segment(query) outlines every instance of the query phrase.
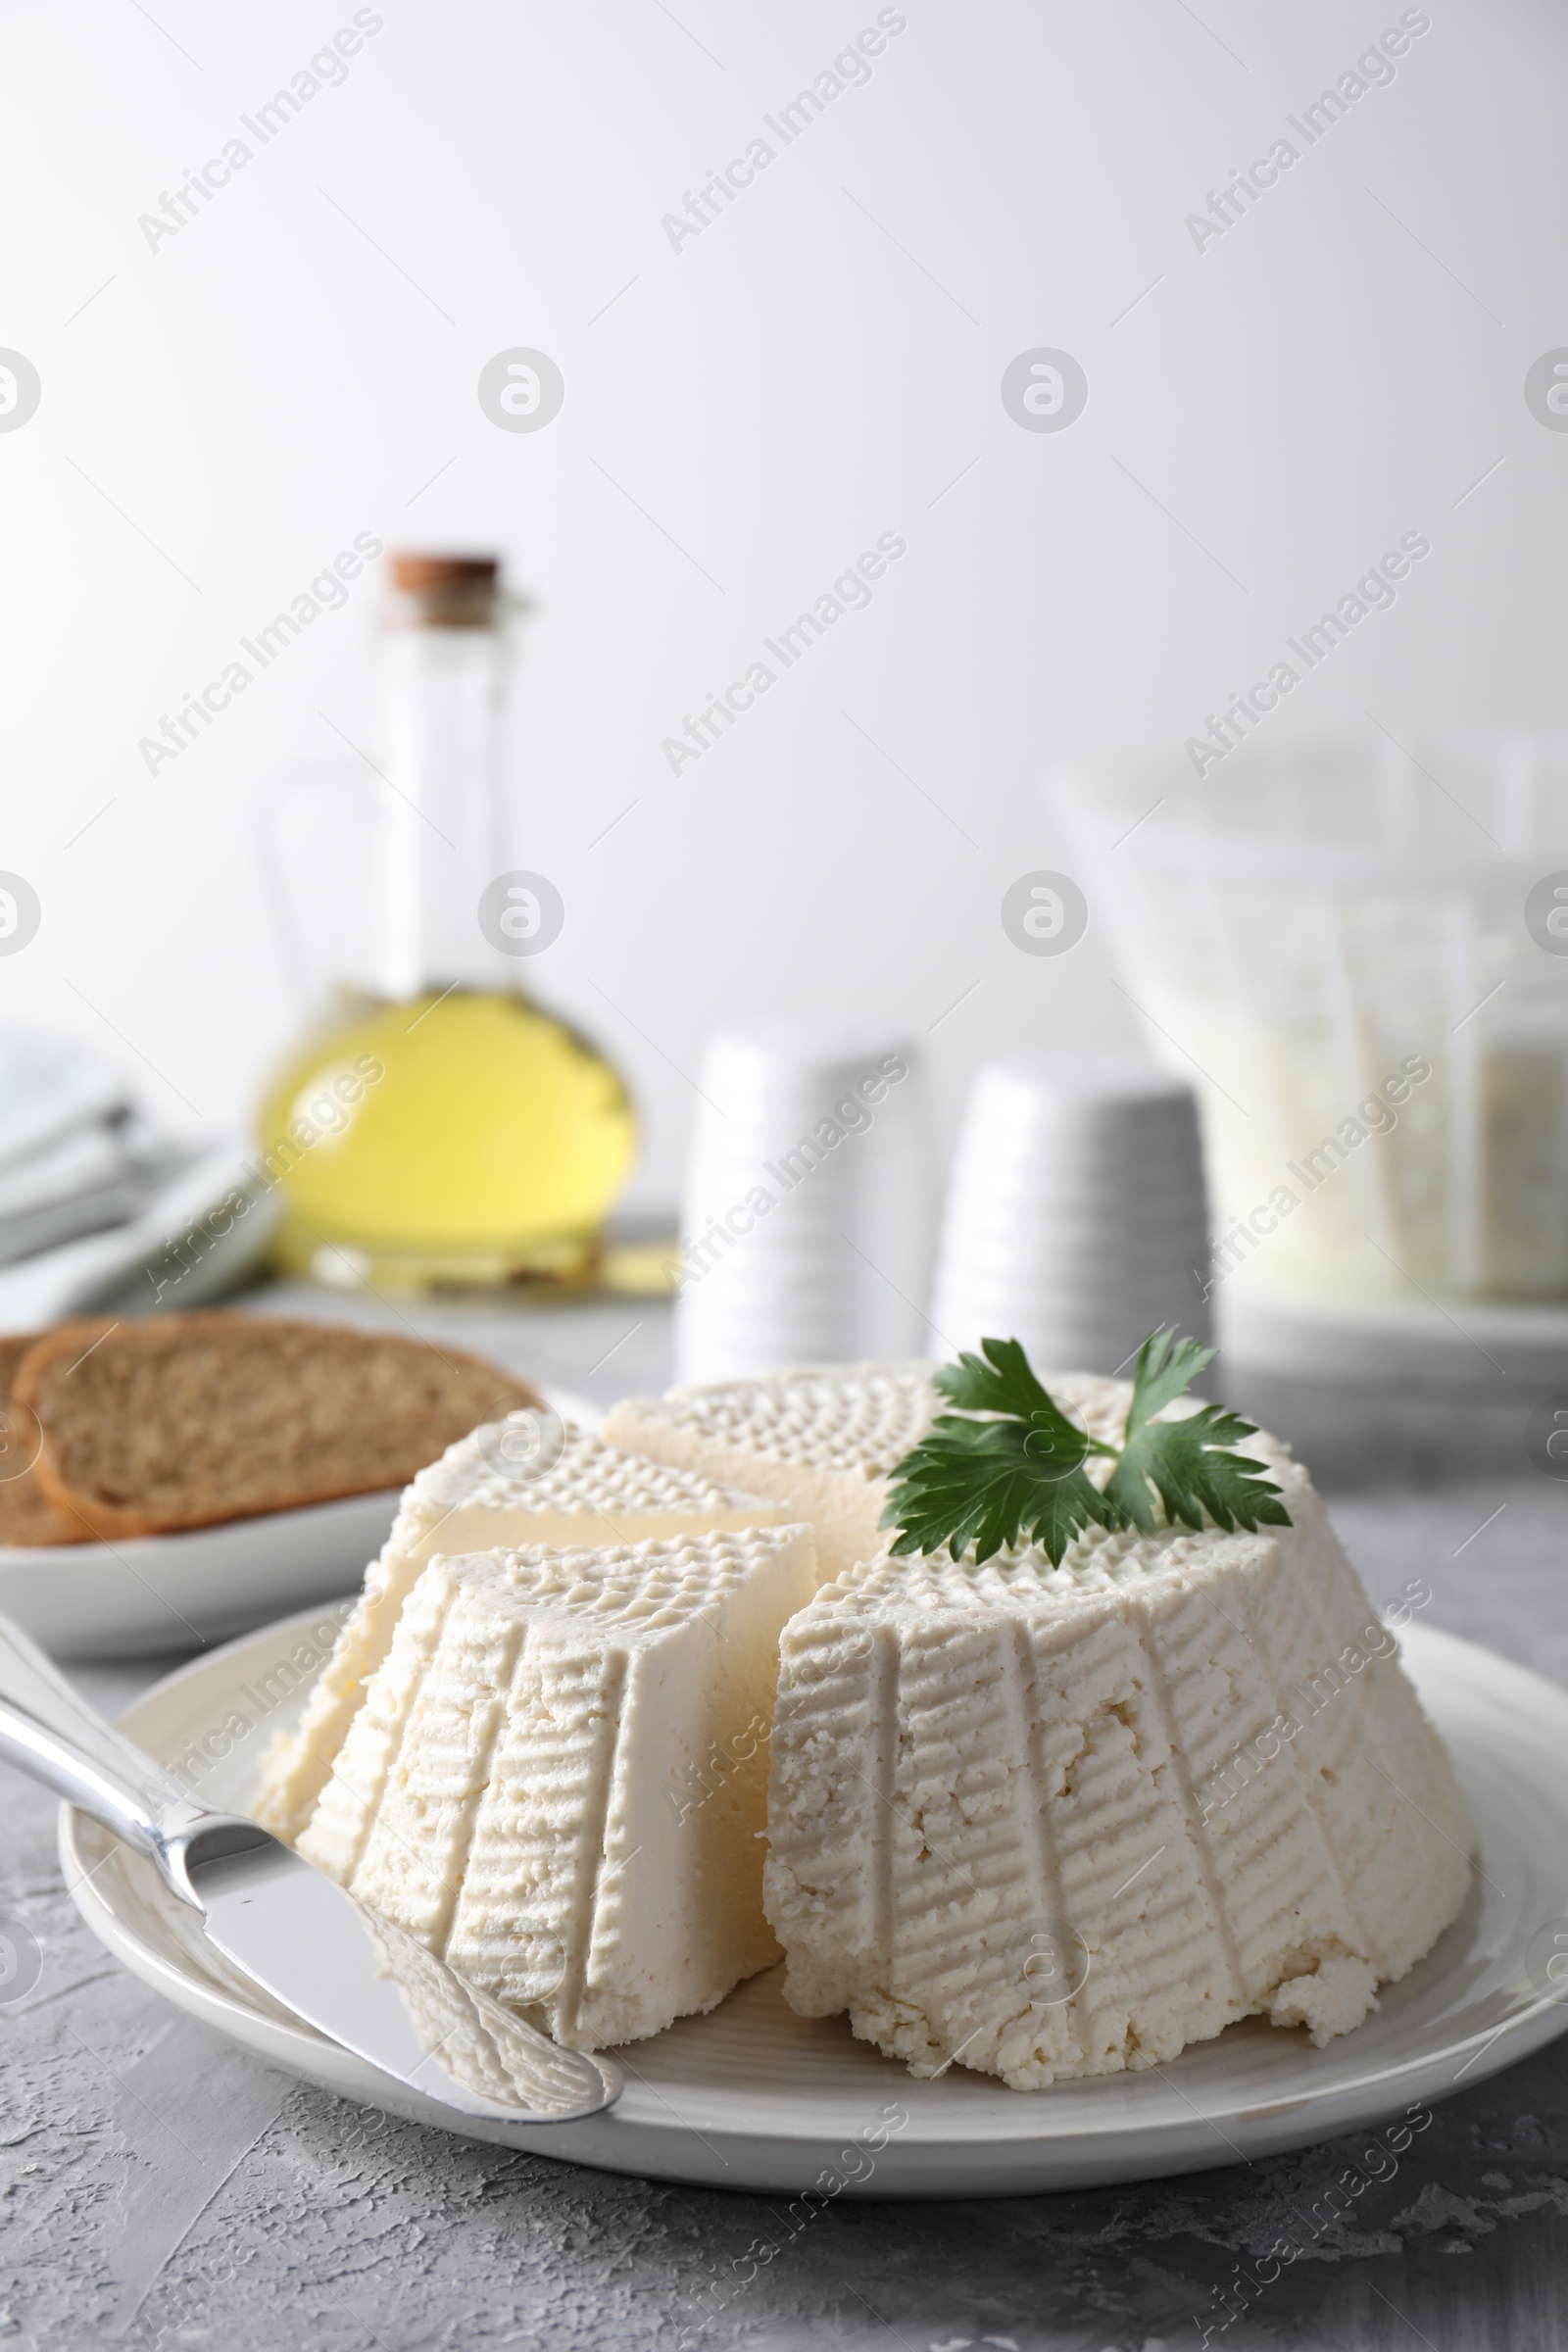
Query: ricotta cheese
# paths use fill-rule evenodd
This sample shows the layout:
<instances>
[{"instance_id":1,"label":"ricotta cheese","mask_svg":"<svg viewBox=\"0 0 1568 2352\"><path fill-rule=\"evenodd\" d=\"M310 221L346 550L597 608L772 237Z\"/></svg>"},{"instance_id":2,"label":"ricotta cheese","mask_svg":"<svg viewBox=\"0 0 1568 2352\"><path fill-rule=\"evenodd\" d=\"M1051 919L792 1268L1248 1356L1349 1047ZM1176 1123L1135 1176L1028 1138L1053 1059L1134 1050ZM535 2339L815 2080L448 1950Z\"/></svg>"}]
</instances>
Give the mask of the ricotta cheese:
<instances>
[{"instance_id":1,"label":"ricotta cheese","mask_svg":"<svg viewBox=\"0 0 1568 2352\"><path fill-rule=\"evenodd\" d=\"M406 1489L389 1540L367 1573L364 1592L309 1700L299 1733L278 1742L267 1760L256 1818L275 1834L292 1841L307 1822L371 1677L385 1657L401 1610L423 1566L437 1549L451 1556L505 1546L590 1547L777 1524L789 1515L769 1500L620 1449L573 1424L563 1424L558 1457L536 1471L507 1469L509 1424L484 1425L453 1446Z\"/></svg>"},{"instance_id":2,"label":"ricotta cheese","mask_svg":"<svg viewBox=\"0 0 1568 2352\"><path fill-rule=\"evenodd\" d=\"M737 1983L779 1957L760 1906L766 1761L781 1629L815 1588L810 1530L783 1527L559 1552L534 1548L432 1559L418 1576L297 1845L302 1854L473 1983L519 2010L568 2047L595 2048L655 2034L681 2015L711 2009Z\"/></svg>"},{"instance_id":3,"label":"ricotta cheese","mask_svg":"<svg viewBox=\"0 0 1568 2352\"><path fill-rule=\"evenodd\" d=\"M629 1399L614 1407L604 1425L607 1440L652 1459L710 1479L730 1481L784 1504L790 1516L810 1521L815 1531L820 1574L830 1580L878 1555L889 1539L878 1527L891 1470L925 1433L941 1405L932 1386L929 1362L810 1366L759 1378L674 1389L662 1398Z\"/></svg>"},{"instance_id":4,"label":"ricotta cheese","mask_svg":"<svg viewBox=\"0 0 1568 2352\"><path fill-rule=\"evenodd\" d=\"M785 1629L772 1750L764 1908L787 1953L786 1998L808 2017L848 2011L857 2034L929 2077L956 2061L1028 2090L1064 2079L1157 2065L1250 2014L1307 2029L1317 2044L1362 2021L1380 1984L1403 1976L1461 1909L1470 1882L1471 1829L1453 1772L1302 1469L1261 1432L1247 1445L1280 1486L1293 1525L1253 1535L1086 1532L1056 1571L1033 1548L1000 1555L979 1569L939 1557L886 1558L835 1579ZM1052 1393L1099 1435L1119 1440L1127 1385L1047 1375Z\"/></svg>"}]
</instances>

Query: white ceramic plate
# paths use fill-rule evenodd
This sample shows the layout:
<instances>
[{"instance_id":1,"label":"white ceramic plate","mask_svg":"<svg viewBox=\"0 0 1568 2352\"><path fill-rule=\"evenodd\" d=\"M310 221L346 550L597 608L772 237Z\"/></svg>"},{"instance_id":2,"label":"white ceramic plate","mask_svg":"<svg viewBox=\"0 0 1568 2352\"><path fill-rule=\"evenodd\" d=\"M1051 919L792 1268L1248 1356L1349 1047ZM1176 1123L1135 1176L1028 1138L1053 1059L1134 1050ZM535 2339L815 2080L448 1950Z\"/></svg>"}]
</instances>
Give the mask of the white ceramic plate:
<instances>
[{"instance_id":1,"label":"white ceramic plate","mask_svg":"<svg viewBox=\"0 0 1568 2352\"><path fill-rule=\"evenodd\" d=\"M156 1655L222 1640L314 1600L352 1592L388 1535L400 1496L394 1492L353 1497L177 1534L76 1545L0 1548L0 1608L58 1659L105 1659Z\"/></svg>"},{"instance_id":2,"label":"white ceramic plate","mask_svg":"<svg viewBox=\"0 0 1568 2352\"><path fill-rule=\"evenodd\" d=\"M1482 1866L1463 1915L1363 2027L1317 2052L1302 2035L1249 2020L1160 2068L1022 2094L961 2069L923 2083L853 2037L844 2020L803 2022L783 2005L777 1969L742 1986L714 2012L618 2053L628 2085L616 2108L585 2123L538 2131L538 2151L619 2172L766 2191L957 2196L1078 2186L1201 2169L1318 2140L1399 2116L1515 2062L1568 2027L1568 1992L1546 1977L1557 1929L1568 1951L1568 1801L1560 1762L1568 1741L1568 1692L1460 1639L1414 1626L1405 1633L1404 1658L1453 1752L1482 1835ZM61 1856L70 1889L88 1926L138 1978L272 2062L348 2097L374 2103L368 2070L223 1970L148 1865L70 1808L61 1808ZM186 1666L143 1694L122 1721L154 1756L180 1762L207 1802L246 1810L272 1732L295 1721L327 1630L309 1612Z\"/></svg>"},{"instance_id":3,"label":"white ceramic plate","mask_svg":"<svg viewBox=\"0 0 1568 2352\"><path fill-rule=\"evenodd\" d=\"M179 1534L78 1545L0 1548L0 1608L56 1658L99 1660L165 1654L227 1639L304 1605L355 1592L391 1529L400 1494L386 1491ZM562 1417L595 1428L602 1418L599 1408L569 1393L548 1387L541 1392Z\"/></svg>"}]
</instances>

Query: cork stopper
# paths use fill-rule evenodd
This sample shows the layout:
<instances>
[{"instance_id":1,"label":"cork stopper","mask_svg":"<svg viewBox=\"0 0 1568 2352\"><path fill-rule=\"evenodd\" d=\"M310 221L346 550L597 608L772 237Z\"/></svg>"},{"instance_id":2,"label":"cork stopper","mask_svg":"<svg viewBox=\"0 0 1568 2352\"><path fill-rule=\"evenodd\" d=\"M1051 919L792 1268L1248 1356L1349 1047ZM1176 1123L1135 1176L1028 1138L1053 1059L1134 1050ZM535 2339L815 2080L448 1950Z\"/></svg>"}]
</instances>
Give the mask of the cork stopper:
<instances>
[{"instance_id":1,"label":"cork stopper","mask_svg":"<svg viewBox=\"0 0 1568 2352\"><path fill-rule=\"evenodd\" d=\"M501 605L500 561L497 557L401 551L393 551L387 560L391 595L387 616L393 626L479 628L497 625Z\"/></svg>"},{"instance_id":2,"label":"cork stopper","mask_svg":"<svg viewBox=\"0 0 1568 2352\"><path fill-rule=\"evenodd\" d=\"M498 581L500 566L498 558L394 551L388 559L393 588L411 592L443 587L493 585Z\"/></svg>"}]
</instances>

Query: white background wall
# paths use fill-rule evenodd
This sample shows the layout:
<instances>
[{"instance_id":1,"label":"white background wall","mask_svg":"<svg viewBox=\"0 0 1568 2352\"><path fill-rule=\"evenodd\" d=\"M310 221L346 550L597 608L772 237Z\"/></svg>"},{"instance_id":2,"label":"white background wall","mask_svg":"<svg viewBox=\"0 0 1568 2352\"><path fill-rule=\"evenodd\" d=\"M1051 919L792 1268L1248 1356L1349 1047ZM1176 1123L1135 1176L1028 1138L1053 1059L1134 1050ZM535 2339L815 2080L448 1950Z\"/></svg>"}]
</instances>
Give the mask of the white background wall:
<instances>
[{"instance_id":1,"label":"white background wall","mask_svg":"<svg viewBox=\"0 0 1568 2352\"><path fill-rule=\"evenodd\" d=\"M0 963L0 1017L79 1034L131 1060L159 1116L204 1134L243 1123L265 1066L298 1022L257 848L285 772L373 729L370 588L319 620L177 761L148 775L136 743L353 538L499 549L538 605L518 684L512 788L514 857L558 880L568 926L530 976L601 1036L634 1081L648 1124L637 1200L672 1200L703 1035L731 1012L856 1010L929 1037L950 1120L975 1062L1006 1045L1131 1041L1096 930L1059 961L1020 956L998 921L1007 883L1065 855L1038 783L1054 760L1126 750L1170 752L1407 529L1431 535L1433 557L1296 695L1278 729L1562 718L1568 444L1525 410L1526 367L1568 335L1562 15L1516 0L1431 0L1431 31L1229 234L1198 253L1183 220L1401 15L1396 0L909 0L886 53L702 235L673 250L660 221L877 16L872 0L801 0L789 10L635 0L577 7L377 0L383 28L195 220L151 251L136 222L352 19L347 0L281 0L248 11L188 0L10 6L0 85L7 256L0 336L41 371L38 414L0 441L4 865L30 878L44 906L33 945ZM886 530L907 538L906 560L701 762L672 777L660 741ZM1063 434L1022 432L998 396L1006 362L1036 344L1068 349L1089 372L1089 410ZM478 408L479 369L511 345L542 347L565 373L565 408L544 432L505 434Z\"/></svg>"}]
</instances>

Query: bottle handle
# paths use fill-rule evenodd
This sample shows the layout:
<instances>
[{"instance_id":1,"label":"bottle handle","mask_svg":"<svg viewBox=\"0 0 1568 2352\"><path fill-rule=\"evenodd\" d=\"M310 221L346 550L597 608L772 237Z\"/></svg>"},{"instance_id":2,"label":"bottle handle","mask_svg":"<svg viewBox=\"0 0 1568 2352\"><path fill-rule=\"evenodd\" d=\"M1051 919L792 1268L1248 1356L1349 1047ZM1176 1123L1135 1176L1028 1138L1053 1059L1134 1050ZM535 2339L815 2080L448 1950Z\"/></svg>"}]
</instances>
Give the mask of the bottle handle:
<instances>
[{"instance_id":1,"label":"bottle handle","mask_svg":"<svg viewBox=\"0 0 1568 2352\"><path fill-rule=\"evenodd\" d=\"M261 866L273 928L296 994L301 1018L318 1018L337 986L354 977L343 958L344 936L353 930L351 906L328 906L331 890L322 891L322 875L346 863L330 855L328 817L335 816L340 833L359 836L350 863L363 872L372 854L373 814L369 793L361 777L346 772L293 778L268 804L261 822ZM330 938L340 968L329 968L328 956L313 948L316 938Z\"/></svg>"}]
</instances>

